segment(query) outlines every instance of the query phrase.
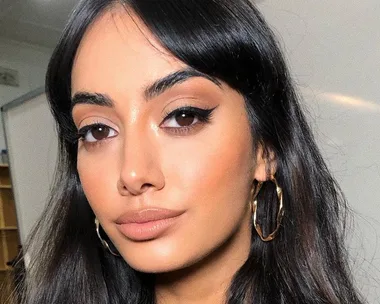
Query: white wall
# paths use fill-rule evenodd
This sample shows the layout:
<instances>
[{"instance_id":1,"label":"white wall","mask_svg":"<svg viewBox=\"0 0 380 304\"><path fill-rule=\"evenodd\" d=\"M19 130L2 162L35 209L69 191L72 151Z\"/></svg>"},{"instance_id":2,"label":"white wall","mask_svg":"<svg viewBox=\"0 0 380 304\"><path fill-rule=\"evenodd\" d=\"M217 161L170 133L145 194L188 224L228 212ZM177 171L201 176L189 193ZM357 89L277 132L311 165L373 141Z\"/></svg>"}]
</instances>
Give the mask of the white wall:
<instances>
[{"instance_id":1,"label":"white wall","mask_svg":"<svg viewBox=\"0 0 380 304\"><path fill-rule=\"evenodd\" d=\"M47 65L52 52L52 50L41 47L13 41L0 38L0 66L11 69L17 70L19 74L20 87L5 86L0 84L0 106L5 104L27 93L40 87L44 86ZM5 149L5 141L2 127L0 127L0 149ZM0 126L2 126L1 121L0 122Z\"/></svg>"},{"instance_id":2,"label":"white wall","mask_svg":"<svg viewBox=\"0 0 380 304\"><path fill-rule=\"evenodd\" d=\"M12 177L12 181L17 213L18 225L21 244L24 244L26 239L46 205L50 187L56 165L56 159L58 151L57 135L54 120L49 108L45 93L40 90L35 95L34 91L31 97L23 98L25 102L16 106L4 109L3 116L8 148L10 153L9 158Z\"/></svg>"},{"instance_id":3,"label":"white wall","mask_svg":"<svg viewBox=\"0 0 380 304\"><path fill-rule=\"evenodd\" d=\"M340 184L347 198L349 204L355 212L354 225L348 232L348 244L350 251L353 271L358 285L370 304L380 303L380 144L380 26L380 0L323 0L315 1L293 0L265 0L259 6L264 15L280 37L284 49L301 94L322 151L334 175Z\"/></svg>"}]
</instances>

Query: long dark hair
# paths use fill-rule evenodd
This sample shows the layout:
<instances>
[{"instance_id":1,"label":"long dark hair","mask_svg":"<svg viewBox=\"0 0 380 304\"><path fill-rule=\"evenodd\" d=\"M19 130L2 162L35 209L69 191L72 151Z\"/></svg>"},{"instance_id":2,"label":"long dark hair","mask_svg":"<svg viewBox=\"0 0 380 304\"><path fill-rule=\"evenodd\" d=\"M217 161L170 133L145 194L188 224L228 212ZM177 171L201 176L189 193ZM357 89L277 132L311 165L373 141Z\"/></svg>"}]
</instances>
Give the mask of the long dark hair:
<instances>
[{"instance_id":1,"label":"long dark hair","mask_svg":"<svg viewBox=\"0 0 380 304\"><path fill-rule=\"evenodd\" d=\"M56 120L59 143L59 162L49 204L32 235L27 251L29 255L28 272L21 291L24 304L80 304L155 304L154 276L135 271L123 260L103 250L95 232L94 216L82 189L76 168L77 143L72 140L76 130L71 117L71 71L78 46L86 30L96 17L116 4L122 4L126 11L141 19L167 50L190 67L225 82L244 97L256 148L262 146L266 157L273 155L277 162L276 178L283 189L285 214L279 234L273 242L262 242L253 230L250 256L235 275L226 296L226 303L285 304L323 304L363 303L353 286L344 245L344 229L347 206L338 186L326 167L302 111L281 52L272 32L254 5L247 0L83 0L75 9L52 57L47 74L47 92L52 112ZM265 232L271 231L277 213L276 202L270 199L270 188L265 187L259 214Z\"/></svg>"}]
</instances>

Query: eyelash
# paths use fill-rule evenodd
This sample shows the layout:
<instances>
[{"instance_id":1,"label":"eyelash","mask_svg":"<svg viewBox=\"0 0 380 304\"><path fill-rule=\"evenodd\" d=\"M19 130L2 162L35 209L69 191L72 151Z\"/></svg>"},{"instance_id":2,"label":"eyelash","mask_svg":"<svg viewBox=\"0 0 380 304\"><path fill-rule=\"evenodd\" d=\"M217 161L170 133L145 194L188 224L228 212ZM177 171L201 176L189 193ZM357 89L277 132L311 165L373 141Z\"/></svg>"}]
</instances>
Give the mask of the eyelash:
<instances>
[{"instance_id":1,"label":"eyelash","mask_svg":"<svg viewBox=\"0 0 380 304\"><path fill-rule=\"evenodd\" d=\"M193 116L199 121L189 126L177 127L165 127L171 132L178 135L184 135L188 133L199 124L205 124L209 123L212 117L213 112L216 108L207 109L203 109L190 106L186 106L179 108L172 111L165 112L163 121L160 125L160 127L163 123L179 114L183 113L185 114Z\"/></svg>"},{"instance_id":2,"label":"eyelash","mask_svg":"<svg viewBox=\"0 0 380 304\"><path fill-rule=\"evenodd\" d=\"M81 141L87 146L91 147L91 148L99 145L103 143L107 138L102 140L98 140L94 142L90 142L86 141L85 137L87 136L89 132L98 128L102 127L102 128L106 127L112 129L105 124L97 121L93 123L83 127L77 131L76 138L77 141Z\"/></svg>"},{"instance_id":3,"label":"eyelash","mask_svg":"<svg viewBox=\"0 0 380 304\"><path fill-rule=\"evenodd\" d=\"M172 118L181 113L194 116L198 121L194 123L189 126L177 127L164 127L172 133L176 135L185 135L192 131L193 128L200 124L205 124L209 123L212 117L213 112L216 108L216 107L209 109L203 109L190 106L186 106L164 113L164 118L160 125L160 126L168 120ZM94 147L102 143L106 140L115 136L91 142L87 142L85 138L91 130L98 128L109 128L113 130L114 129L100 122L95 122L95 123L85 126L78 130L77 134L76 139L82 141L87 145Z\"/></svg>"}]
</instances>

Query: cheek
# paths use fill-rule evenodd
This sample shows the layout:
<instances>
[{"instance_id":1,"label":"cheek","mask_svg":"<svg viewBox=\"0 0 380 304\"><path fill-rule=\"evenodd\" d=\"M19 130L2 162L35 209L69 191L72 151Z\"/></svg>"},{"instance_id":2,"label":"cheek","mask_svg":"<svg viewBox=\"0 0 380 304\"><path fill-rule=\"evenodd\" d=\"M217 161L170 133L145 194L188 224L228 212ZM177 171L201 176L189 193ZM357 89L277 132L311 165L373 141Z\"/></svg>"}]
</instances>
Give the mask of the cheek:
<instances>
[{"instance_id":1,"label":"cheek","mask_svg":"<svg viewBox=\"0 0 380 304\"><path fill-rule=\"evenodd\" d=\"M182 194L186 193L189 197L188 201L193 201L194 207L198 202L202 202L201 208L215 208L226 200L233 203L228 205L232 207L234 202L242 202L238 199L245 195L245 191L240 192L252 183L252 179L253 165L254 161L252 147L252 140L248 121L244 112L243 113L235 114L235 118L225 113L220 113L219 122L200 135L196 140L185 140L181 143L172 144L170 150L162 154L166 155L165 162L166 166L167 178L175 189L181 190ZM235 122L231 125L231 120Z\"/></svg>"},{"instance_id":2,"label":"cheek","mask_svg":"<svg viewBox=\"0 0 380 304\"><path fill-rule=\"evenodd\" d=\"M101 153L92 154L85 151L78 152L78 163L77 168L82 187L88 201L95 214L97 215L99 219L112 215L112 211L116 207L115 204L110 204L110 202L115 201L115 196L117 193L117 172L112 168L116 167L112 164L116 158L106 156L115 153L108 148L101 150Z\"/></svg>"},{"instance_id":3,"label":"cheek","mask_svg":"<svg viewBox=\"0 0 380 304\"><path fill-rule=\"evenodd\" d=\"M174 151L165 160L168 175L166 179L171 183L170 191L174 192L179 201L183 201L188 203L190 222L188 238L198 242L210 243L209 239L221 240L238 227L247 214L248 208L248 197L252 180L252 169L253 159L251 134L250 134L247 120L241 119L234 129L227 123L222 123L218 126L211 126L210 131L204 132L204 139L200 138L194 141L184 142L179 150L178 145L173 146ZM203 248L208 245L202 244Z\"/></svg>"}]
</instances>

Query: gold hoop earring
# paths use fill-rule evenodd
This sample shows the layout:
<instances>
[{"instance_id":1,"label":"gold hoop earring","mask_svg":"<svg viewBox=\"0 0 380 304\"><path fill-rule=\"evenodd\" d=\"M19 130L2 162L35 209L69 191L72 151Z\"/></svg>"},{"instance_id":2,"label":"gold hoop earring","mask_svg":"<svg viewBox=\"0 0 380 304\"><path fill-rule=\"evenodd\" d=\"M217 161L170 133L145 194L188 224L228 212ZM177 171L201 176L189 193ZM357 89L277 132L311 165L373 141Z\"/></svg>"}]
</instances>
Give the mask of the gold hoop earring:
<instances>
[{"instance_id":1,"label":"gold hoop earring","mask_svg":"<svg viewBox=\"0 0 380 304\"><path fill-rule=\"evenodd\" d=\"M275 238L281 225L281 222L284 215L283 202L283 194L282 190L279 186L274 176L271 176L270 180L276 185L276 190L279 203L279 208L276 221L277 223L275 230L266 237L263 236L263 234L262 230L260 226L256 221L258 198L257 198L263 184L263 182L259 182L256 187L252 187L251 194L252 199L253 203L252 202L253 221L254 227L262 241L266 242L271 241Z\"/></svg>"},{"instance_id":2,"label":"gold hoop earring","mask_svg":"<svg viewBox=\"0 0 380 304\"><path fill-rule=\"evenodd\" d=\"M106 241L101 237L100 232L100 224L98 219L96 218L95 217L95 222L96 230L98 237L101 242L102 246L103 244L104 249L108 250L112 255L117 256L119 257L120 255L112 251L112 250Z\"/></svg>"}]
</instances>

